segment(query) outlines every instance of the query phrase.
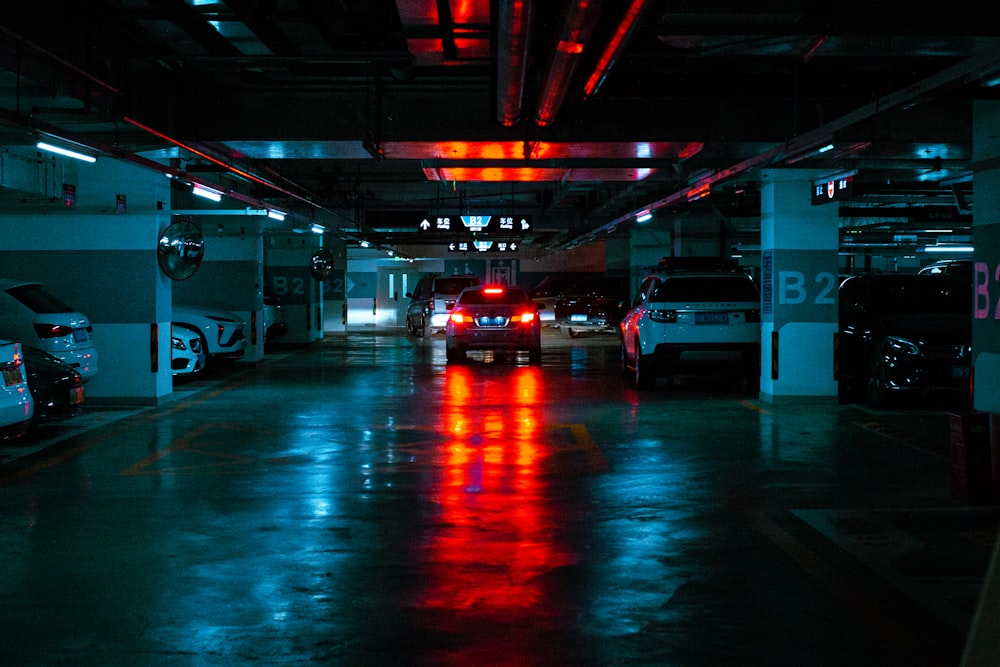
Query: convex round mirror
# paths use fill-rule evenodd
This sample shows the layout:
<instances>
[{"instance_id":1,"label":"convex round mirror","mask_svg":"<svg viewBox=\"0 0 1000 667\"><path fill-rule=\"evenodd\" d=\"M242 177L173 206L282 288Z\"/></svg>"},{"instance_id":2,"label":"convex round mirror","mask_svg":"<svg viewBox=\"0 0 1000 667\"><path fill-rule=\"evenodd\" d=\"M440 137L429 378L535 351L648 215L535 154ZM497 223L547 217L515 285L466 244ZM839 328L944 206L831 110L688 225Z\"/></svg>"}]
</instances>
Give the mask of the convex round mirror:
<instances>
[{"instance_id":1,"label":"convex round mirror","mask_svg":"<svg viewBox=\"0 0 1000 667\"><path fill-rule=\"evenodd\" d=\"M311 259L310 270L312 277L317 280L322 281L327 279L333 269L334 259L333 253L328 248L322 248L314 253Z\"/></svg>"},{"instance_id":2,"label":"convex round mirror","mask_svg":"<svg viewBox=\"0 0 1000 667\"><path fill-rule=\"evenodd\" d=\"M157 256L159 265L164 274L174 280L184 280L192 276L199 269L204 253L204 239L200 228L192 221L184 218L169 225L160 237L157 248Z\"/></svg>"}]
</instances>

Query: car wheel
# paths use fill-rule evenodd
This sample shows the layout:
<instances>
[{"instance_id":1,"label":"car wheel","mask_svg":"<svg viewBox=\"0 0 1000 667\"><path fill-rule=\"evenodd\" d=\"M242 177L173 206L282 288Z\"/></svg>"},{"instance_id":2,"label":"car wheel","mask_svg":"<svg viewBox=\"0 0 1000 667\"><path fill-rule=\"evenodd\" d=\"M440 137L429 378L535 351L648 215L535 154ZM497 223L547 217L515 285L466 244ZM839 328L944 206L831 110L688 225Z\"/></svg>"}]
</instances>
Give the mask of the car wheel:
<instances>
[{"instance_id":1,"label":"car wheel","mask_svg":"<svg viewBox=\"0 0 1000 667\"><path fill-rule=\"evenodd\" d=\"M448 363L462 363L466 361L466 354L464 350L457 348L452 348L448 347L446 350L446 358Z\"/></svg>"},{"instance_id":2,"label":"car wheel","mask_svg":"<svg viewBox=\"0 0 1000 667\"><path fill-rule=\"evenodd\" d=\"M631 367L629 366L627 354L624 342L621 343L620 364L620 370L622 377L628 379L631 374Z\"/></svg>"},{"instance_id":3,"label":"car wheel","mask_svg":"<svg viewBox=\"0 0 1000 667\"><path fill-rule=\"evenodd\" d=\"M420 324L415 333L421 337L427 337L428 333L427 322L425 317L421 317Z\"/></svg>"},{"instance_id":4,"label":"car wheel","mask_svg":"<svg viewBox=\"0 0 1000 667\"><path fill-rule=\"evenodd\" d=\"M884 361L881 355L876 351L872 357L869 369L867 388L867 397L870 404L877 407L886 406L889 394L887 388L886 370Z\"/></svg>"},{"instance_id":5,"label":"car wheel","mask_svg":"<svg viewBox=\"0 0 1000 667\"><path fill-rule=\"evenodd\" d=\"M530 349L529 350L529 365L540 365L541 361L541 347L535 347Z\"/></svg>"},{"instance_id":6,"label":"car wheel","mask_svg":"<svg viewBox=\"0 0 1000 667\"><path fill-rule=\"evenodd\" d=\"M568 339L574 337L572 330L568 326L562 325L560 327L560 332L563 337Z\"/></svg>"},{"instance_id":7,"label":"car wheel","mask_svg":"<svg viewBox=\"0 0 1000 667\"><path fill-rule=\"evenodd\" d=\"M655 387L656 378L655 374L651 366L648 362L644 362L640 344L638 338L635 343L634 366L634 382L636 387L640 389L649 389Z\"/></svg>"}]
</instances>

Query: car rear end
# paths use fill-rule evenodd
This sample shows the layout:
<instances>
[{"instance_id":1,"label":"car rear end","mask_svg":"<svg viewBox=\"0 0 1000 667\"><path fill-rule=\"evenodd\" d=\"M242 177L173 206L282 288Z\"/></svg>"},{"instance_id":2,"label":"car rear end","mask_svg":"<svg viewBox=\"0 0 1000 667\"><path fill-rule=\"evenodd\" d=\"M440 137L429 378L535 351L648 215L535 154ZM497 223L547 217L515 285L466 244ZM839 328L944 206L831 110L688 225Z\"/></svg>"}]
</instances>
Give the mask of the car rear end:
<instances>
[{"instance_id":1,"label":"car rear end","mask_svg":"<svg viewBox=\"0 0 1000 667\"><path fill-rule=\"evenodd\" d=\"M38 282L22 282L5 286L4 291L20 304L21 312L11 316L22 321L14 324L19 327L27 320L35 337L33 342L43 350L55 356L78 372L85 383L98 373L98 353L92 338L92 326L89 318L42 288Z\"/></svg>"},{"instance_id":2,"label":"car rear end","mask_svg":"<svg viewBox=\"0 0 1000 667\"><path fill-rule=\"evenodd\" d=\"M582 332L596 332L617 333L628 299L628 279L624 277L602 276L584 279L575 284L562 296L556 299L554 307L554 319L564 335L571 337Z\"/></svg>"},{"instance_id":3,"label":"car rear end","mask_svg":"<svg viewBox=\"0 0 1000 667\"><path fill-rule=\"evenodd\" d=\"M526 350L537 356L540 350L540 333L541 325L537 308L523 289L497 286L465 289L451 312L446 329L446 344L450 359L469 350Z\"/></svg>"},{"instance_id":4,"label":"car rear end","mask_svg":"<svg viewBox=\"0 0 1000 667\"><path fill-rule=\"evenodd\" d=\"M0 441L20 437L27 431L34 413L34 402L28 385L26 368L20 342L0 340L0 376L3 380L0 384Z\"/></svg>"},{"instance_id":5,"label":"car rear end","mask_svg":"<svg viewBox=\"0 0 1000 667\"><path fill-rule=\"evenodd\" d=\"M650 297L647 308L638 324L643 355L650 357L661 365L668 365L677 361L682 354L689 352L724 352L739 353L747 363L758 360L760 347L760 299L756 286L748 276L739 273L688 275L665 280Z\"/></svg>"}]
</instances>

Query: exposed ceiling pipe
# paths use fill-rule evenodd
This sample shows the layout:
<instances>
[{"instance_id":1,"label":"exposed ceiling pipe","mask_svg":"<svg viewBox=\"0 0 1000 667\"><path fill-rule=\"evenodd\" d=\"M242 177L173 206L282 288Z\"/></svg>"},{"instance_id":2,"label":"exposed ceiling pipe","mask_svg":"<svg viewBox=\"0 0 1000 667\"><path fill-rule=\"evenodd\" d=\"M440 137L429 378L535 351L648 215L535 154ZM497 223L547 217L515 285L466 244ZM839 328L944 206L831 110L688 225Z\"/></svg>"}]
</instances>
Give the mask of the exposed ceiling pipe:
<instances>
[{"instance_id":1,"label":"exposed ceiling pipe","mask_svg":"<svg viewBox=\"0 0 1000 667\"><path fill-rule=\"evenodd\" d=\"M497 119L501 125L508 127L515 125L520 118L524 87L533 11L533 0L499 0L498 23Z\"/></svg>"},{"instance_id":2,"label":"exposed ceiling pipe","mask_svg":"<svg viewBox=\"0 0 1000 667\"><path fill-rule=\"evenodd\" d=\"M544 127L551 124L558 112L592 31L600 13L601 0L572 0L568 9L561 19L556 45L548 62L543 78L543 87L539 100L534 121L539 126Z\"/></svg>"},{"instance_id":3,"label":"exposed ceiling pipe","mask_svg":"<svg viewBox=\"0 0 1000 667\"><path fill-rule=\"evenodd\" d=\"M584 86L584 96L588 97L595 94L616 62L620 54L631 37L647 7L652 4L652 0L633 0L600 57L596 66Z\"/></svg>"}]
</instances>

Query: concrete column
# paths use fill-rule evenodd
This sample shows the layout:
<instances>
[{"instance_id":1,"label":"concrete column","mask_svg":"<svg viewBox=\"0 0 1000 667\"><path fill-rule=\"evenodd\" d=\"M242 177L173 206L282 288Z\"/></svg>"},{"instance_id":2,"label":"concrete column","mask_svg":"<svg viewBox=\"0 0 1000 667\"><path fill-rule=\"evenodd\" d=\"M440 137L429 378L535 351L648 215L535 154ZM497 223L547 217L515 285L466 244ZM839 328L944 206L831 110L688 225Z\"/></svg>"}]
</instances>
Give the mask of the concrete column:
<instances>
[{"instance_id":1,"label":"concrete column","mask_svg":"<svg viewBox=\"0 0 1000 667\"><path fill-rule=\"evenodd\" d=\"M979 101L974 104L973 125L973 160L975 173L973 187L974 284L974 298L972 344L974 377L973 386L973 404L976 409L1000 413L1000 101Z\"/></svg>"},{"instance_id":2,"label":"concrete column","mask_svg":"<svg viewBox=\"0 0 1000 667\"><path fill-rule=\"evenodd\" d=\"M65 195L45 199L31 197L21 202L6 199L0 226L3 241L0 250L0 276L38 280L48 290L90 318L99 359L99 373L85 385L87 403L109 402L148 405L171 393L170 340L171 282L159 269L156 252L159 236L169 223L169 181L161 174L126 163L103 158L93 164L77 163L71 159L57 158L53 172L58 179L54 187Z\"/></svg>"},{"instance_id":3,"label":"concrete column","mask_svg":"<svg viewBox=\"0 0 1000 667\"><path fill-rule=\"evenodd\" d=\"M312 233L292 234L270 236L266 253L266 267L267 285L281 305L288 327L288 334L281 339L281 343L310 343L323 337L323 282L313 277L310 270L312 257L322 247L323 237Z\"/></svg>"},{"instance_id":4,"label":"concrete column","mask_svg":"<svg viewBox=\"0 0 1000 667\"><path fill-rule=\"evenodd\" d=\"M839 283L838 260L839 236L837 207L833 204L813 206L811 202L812 181L823 175L801 170L775 170L762 172L761 239L762 338L761 398L772 401L784 397L837 397L837 387L833 377L834 336L838 326L837 300Z\"/></svg>"}]
</instances>

